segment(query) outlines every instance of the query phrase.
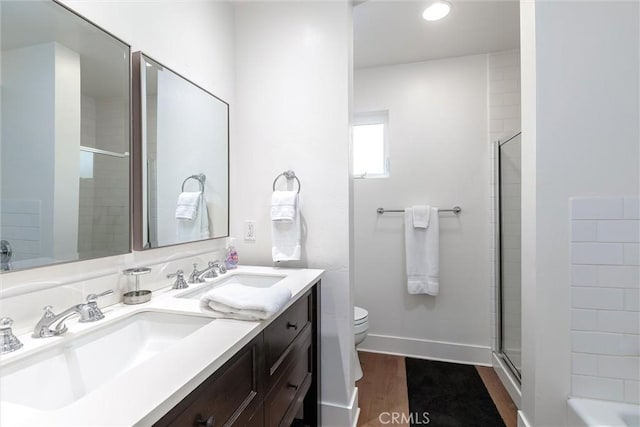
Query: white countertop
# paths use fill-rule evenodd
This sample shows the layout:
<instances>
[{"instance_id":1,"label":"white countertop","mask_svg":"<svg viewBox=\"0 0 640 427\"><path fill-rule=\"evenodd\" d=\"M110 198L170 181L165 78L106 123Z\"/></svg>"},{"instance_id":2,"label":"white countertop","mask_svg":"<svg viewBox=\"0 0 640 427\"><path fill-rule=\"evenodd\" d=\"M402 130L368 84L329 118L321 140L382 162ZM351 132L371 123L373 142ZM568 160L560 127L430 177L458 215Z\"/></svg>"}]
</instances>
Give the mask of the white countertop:
<instances>
[{"instance_id":1,"label":"white countertop","mask_svg":"<svg viewBox=\"0 0 640 427\"><path fill-rule=\"evenodd\" d=\"M106 383L67 406L51 411L41 411L2 401L3 390L0 390L0 426L32 425L71 426L148 426L157 421L262 331L279 313L270 319L259 322L217 319L202 327L141 364L111 379ZM70 330L62 337L34 339L29 335L19 336L24 345L22 349L0 356L0 376L4 367L58 344L63 340L72 338L90 329L114 322L136 312L151 311L207 316L211 313L201 308L199 299L173 298L201 286L211 286L210 282L191 286L186 290L171 290L169 280L166 287L153 293L153 299L145 304L133 305L118 304L103 308L105 319L91 323L79 323L75 320L66 321ZM323 270L240 266L215 280L222 280L232 275L246 273L287 276L273 286L290 288L293 296L281 312L289 307L321 277Z\"/></svg>"}]
</instances>

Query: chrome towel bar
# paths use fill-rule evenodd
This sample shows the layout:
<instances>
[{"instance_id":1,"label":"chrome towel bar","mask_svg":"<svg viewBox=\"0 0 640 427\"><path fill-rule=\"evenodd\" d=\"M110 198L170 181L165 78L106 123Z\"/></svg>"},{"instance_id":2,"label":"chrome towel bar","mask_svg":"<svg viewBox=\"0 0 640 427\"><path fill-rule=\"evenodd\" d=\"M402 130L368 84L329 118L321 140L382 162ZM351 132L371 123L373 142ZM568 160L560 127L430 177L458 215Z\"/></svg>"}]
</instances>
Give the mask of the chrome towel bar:
<instances>
[{"instance_id":1,"label":"chrome towel bar","mask_svg":"<svg viewBox=\"0 0 640 427\"><path fill-rule=\"evenodd\" d=\"M457 215L458 214L462 211L461 207L457 206L455 206L451 209L439 209L439 212L452 212L456 214ZM404 209L400 210L393 210L381 208L377 208L376 212L379 214L382 214L390 212L405 212L405 210Z\"/></svg>"},{"instance_id":2,"label":"chrome towel bar","mask_svg":"<svg viewBox=\"0 0 640 427\"><path fill-rule=\"evenodd\" d=\"M293 170L288 170L276 176L274 180L272 185L273 191L276 191L276 184L279 178L283 176L288 180L293 180L294 178L297 182L298 186L298 191L297 189L298 194L300 193L301 185L300 181Z\"/></svg>"},{"instance_id":3,"label":"chrome towel bar","mask_svg":"<svg viewBox=\"0 0 640 427\"><path fill-rule=\"evenodd\" d=\"M192 175L186 178L183 182L181 187L181 191L184 192L184 189L186 182L190 179L198 180L200 188L200 192L204 192L204 184L206 180L206 175L201 173L200 174Z\"/></svg>"}]
</instances>

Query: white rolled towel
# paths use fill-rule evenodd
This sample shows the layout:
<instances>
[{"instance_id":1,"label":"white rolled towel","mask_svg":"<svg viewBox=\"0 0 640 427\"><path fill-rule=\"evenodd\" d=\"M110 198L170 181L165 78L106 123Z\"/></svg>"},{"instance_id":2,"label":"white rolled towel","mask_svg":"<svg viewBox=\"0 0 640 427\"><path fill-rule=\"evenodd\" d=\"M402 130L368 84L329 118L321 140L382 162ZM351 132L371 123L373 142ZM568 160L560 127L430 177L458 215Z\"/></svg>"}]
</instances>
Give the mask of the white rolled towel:
<instances>
[{"instance_id":1,"label":"white rolled towel","mask_svg":"<svg viewBox=\"0 0 640 427\"><path fill-rule=\"evenodd\" d=\"M201 199L202 192L181 192L178 198L175 215L176 219L181 220L192 220L196 218Z\"/></svg>"},{"instance_id":2,"label":"white rolled towel","mask_svg":"<svg viewBox=\"0 0 640 427\"><path fill-rule=\"evenodd\" d=\"M259 288L238 284L230 284L215 288L201 296L201 306L206 309L213 310L214 317L242 320L263 320L271 317L281 309L292 297L292 293L288 288L280 287Z\"/></svg>"},{"instance_id":3,"label":"white rolled towel","mask_svg":"<svg viewBox=\"0 0 640 427\"><path fill-rule=\"evenodd\" d=\"M293 222L295 218L297 210L298 196L297 192L293 191L274 191L272 195L271 210L270 216L272 221Z\"/></svg>"}]
</instances>

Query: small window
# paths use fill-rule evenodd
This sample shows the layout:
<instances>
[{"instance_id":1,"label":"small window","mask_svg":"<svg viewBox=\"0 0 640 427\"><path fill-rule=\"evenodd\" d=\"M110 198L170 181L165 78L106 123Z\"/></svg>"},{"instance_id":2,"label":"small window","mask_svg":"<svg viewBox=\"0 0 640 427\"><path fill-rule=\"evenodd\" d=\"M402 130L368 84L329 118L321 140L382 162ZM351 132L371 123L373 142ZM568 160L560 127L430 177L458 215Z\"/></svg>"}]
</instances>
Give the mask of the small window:
<instances>
[{"instance_id":1,"label":"small window","mask_svg":"<svg viewBox=\"0 0 640 427\"><path fill-rule=\"evenodd\" d=\"M388 142L388 112L384 112L362 113L355 115L353 129L353 174L355 178L374 178L389 177Z\"/></svg>"}]
</instances>

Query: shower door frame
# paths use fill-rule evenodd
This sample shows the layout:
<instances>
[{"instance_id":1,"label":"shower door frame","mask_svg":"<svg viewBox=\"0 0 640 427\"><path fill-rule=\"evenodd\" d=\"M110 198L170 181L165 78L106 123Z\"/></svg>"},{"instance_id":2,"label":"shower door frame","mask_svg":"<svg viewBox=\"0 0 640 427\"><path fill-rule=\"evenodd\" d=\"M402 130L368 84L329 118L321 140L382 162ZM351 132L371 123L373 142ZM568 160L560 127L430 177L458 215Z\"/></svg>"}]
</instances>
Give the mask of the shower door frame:
<instances>
[{"instance_id":1,"label":"shower door frame","mask_svg":"<svg viewBox=\"0 0 640 427\"><path fill-rule=\"evenodd\" d=\"M502 232L501 209L501 152L500 150L501 146L509 142L515 138L521 136L522 132L518 132L505 139L499 139L494 142L494 178L495 200L494 210L495 218L495 261L494 265L495 273L495 316L496 336L495 347L497 356L501 359L508 368L509 372L519 385L521 383L521 375L518 370L503 350L503 318L502 311L503 307L502 300L503 295L502 290Z\"/></svg>"}]
</instances>

